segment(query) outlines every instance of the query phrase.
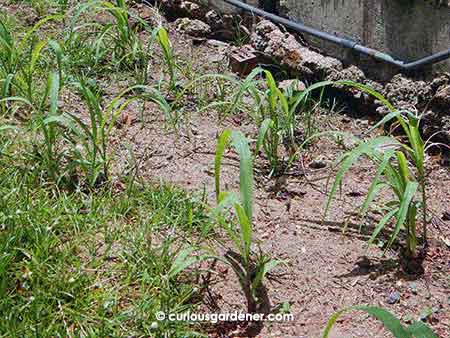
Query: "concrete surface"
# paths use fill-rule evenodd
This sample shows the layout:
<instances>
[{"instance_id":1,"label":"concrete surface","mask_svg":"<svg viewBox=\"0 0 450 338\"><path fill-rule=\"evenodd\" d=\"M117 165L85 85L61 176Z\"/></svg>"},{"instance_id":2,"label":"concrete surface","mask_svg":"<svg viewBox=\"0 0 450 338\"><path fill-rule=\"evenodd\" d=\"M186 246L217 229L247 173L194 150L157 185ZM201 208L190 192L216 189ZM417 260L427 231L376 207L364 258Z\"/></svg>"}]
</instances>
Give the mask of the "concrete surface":
<instances>
[{"instance_id":1,"label":"concrete surface","mask_svg":"<svg viewBox=\"0 0 450 338\"><path fill-rule=\"evenodd\" d=\"M450 8L435 6L434 1L424 0L277 0L273 0L280 14L318 29L341 36L354 39L360 43L406 60L414 60L450 48ZM320 47L323 51L344 61L359 63L363 69L373 70L373 62L366 58L358 60L351 56L344 50L329 43L305 36L313 45ZM450 71L450 60L435 66L433 70L445 70ZM391 72L382 64L376 63L379 67L378 74ZM223 2L219 0L208 0L213 5L223 6ZM248 0L247 3L258 4L264 1Z\"/></svg>"}]
</instances>

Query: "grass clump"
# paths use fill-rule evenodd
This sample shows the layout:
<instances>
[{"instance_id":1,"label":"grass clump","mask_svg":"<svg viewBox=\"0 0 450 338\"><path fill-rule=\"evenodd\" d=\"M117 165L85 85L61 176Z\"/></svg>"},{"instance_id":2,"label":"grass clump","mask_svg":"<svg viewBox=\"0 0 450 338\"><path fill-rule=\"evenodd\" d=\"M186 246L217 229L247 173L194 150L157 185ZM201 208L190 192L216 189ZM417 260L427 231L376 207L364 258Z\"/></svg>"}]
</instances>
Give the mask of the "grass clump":
<instances>
[{"instance_id":1,"label":"grass clump","mask_svg":"<svg viewBox=\"0 0 450 338\"><path fill-rule=\"evenodd\" d=\"M128 185L123 193L114 193L107 189L93 194L56 192L34 185L35 179L28 171L19 172L16 167L7 164L2 156L0 171L0 251L0 314L4 321L0 328L0 336L9 337L102 336L123 336L124 332L137 335L161 335L170 332L172 336L191 336L192 328L189 323L177 322L162 322L154 325L156 311L183 311L195 309L198 297L194 280L180 279L179 275L183 267L176 267L177 257L182 254L182 240L187 234L197 237L199 242L209 232L209 222L202 204L183 192L168 186Z\"/></svg>"}]
</instances>

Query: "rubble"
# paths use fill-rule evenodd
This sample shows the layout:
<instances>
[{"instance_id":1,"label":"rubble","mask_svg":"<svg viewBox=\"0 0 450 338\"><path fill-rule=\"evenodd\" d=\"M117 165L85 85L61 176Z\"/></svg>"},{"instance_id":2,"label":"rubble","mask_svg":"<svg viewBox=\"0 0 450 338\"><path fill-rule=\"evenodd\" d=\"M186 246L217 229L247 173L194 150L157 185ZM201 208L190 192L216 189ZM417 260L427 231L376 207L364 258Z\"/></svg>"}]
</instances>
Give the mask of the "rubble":
<instances>
[{"instance_id":1,"label":"rubble","mask_svg":"<svg viewBox=\"0 0 450 338\"><path fill-rule=\"evenodd\" d=\"M300 74L305 75L314 76L315 72L326 76L334 71L342 69L342 63L337 59L325 56L311 50L301 45L292 34L286 32L282 32L280 28L270 21L266 20L262 20L256 26L251 36L251 41L256 50L260 51L266 55L274 58L282 65L286 66Z\"/></svg>"},{"instance_id":2,"label":"rubble","mask_svg":"<svg viewBox=\"0 0 450 338\"><path fill-rule=\"evenodd\" d=\"M362 70L354 65L346 67L338 59L324 55L305 46L303 41L297 39L295 35L285 31L270 21L266 20L260 20L251 29L250 43L256 52L251 52L259 57L263 55L266 62L276 62L289 69L292 76L311 83L326 80L334 81L343 80L349 80L363 84L380 93L398 109L408 109L423 115L422 126L425 134L429 136L439 131L441 141L450 143L450 118L448 114L450 107L450 74L444 73L430 81L414 79L402 74L397 74L388 81L383 83L376 82L366 76ZM225 14L220 13L197 1L169 0L163 0L162 4L172 15L187 16L195 20L185 18L178 22L178 28L186 33L196 37L208 35L218 38L230 40L235 36L236 22L245 22L239 15ZM355 88L341 87L340 92L354 99L355 107L360 111L375 111L383 116L389 110L371 96ZM255 61L252 56L250 70ZM256 22L253 18L250 22Z\"/></svg>"},{"instance_id":3,"label":"rubble","mask_svg":"<svg viewBox=\"0 0 450 338\"><path fill-rule=\"evenodd\" d=\"M195 19L183 18L179 18L175 23L178 31L185 33L194 37L204 37L208 36L211 32L211 27L202 21Z\"/></svg>"},{"instance_id":4,"label":"rubble","mask_svg":"<svg viewBox=\"0 0 450 338\"><path fill-rule=\"evenodd\" d=\"M202 5L194 2L181 0L161 0L161 4L163 9L165 9L166 14L171 17L189 17L195 19L203 19L208 11L207 6Z\"/></svg>"},{"instance_id":5,"label":"rubble","mask_svg":"<svg viewBox=\"0 0 450 338\"><path fill-rule=\"evenodd\" d=\"M257 67L258 63L258 57L256 56L254 48L250 45L243 45L245 46L233 48L229 56L230 66L233 72L242 75L240 76L245 76L249 74L253 69Z\"/></svg>"}]
</instances>

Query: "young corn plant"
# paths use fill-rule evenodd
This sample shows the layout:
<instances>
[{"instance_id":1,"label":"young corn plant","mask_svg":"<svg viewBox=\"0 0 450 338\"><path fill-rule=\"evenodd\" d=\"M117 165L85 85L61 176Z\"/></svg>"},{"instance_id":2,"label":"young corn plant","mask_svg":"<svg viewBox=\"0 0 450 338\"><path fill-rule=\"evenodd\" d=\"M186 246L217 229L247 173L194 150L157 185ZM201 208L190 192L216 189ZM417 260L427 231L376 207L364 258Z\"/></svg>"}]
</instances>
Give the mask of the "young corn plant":
<instances>
[{"instance_id":1,"label":"young corn plant","mask_svg":"<svg viewBox=\"0 0 450 338\"><path fill-rule=\"evenodd\" d=\"M159 27L154 31L154 35L156 35L156 39L162 50L163 56L167 67L167 71L169 78L169 91L172 92L176 91L177 87L177 77L176 73L177 67L176 60L169 37L167 30L163 27Z\"/></svg>"},{"instance_id":2,"label":"young corn plant","mask_svg":"<svg viewBox=\"0 0 450 338\"><path fill-rule=\"evenodd\" d=\"M374 162L377 167L377 171L368 191L366 198L360 210L360 215L364 217L371 206L375 206L374 201L377 195L384 189L390 190L394 198L383 203L381 210L385 214L376 226L368 244L373 242L382 230L388 225L391 220L395 218L395 225L385 249L389 249L394 242L403 228L406 233L406 244L403 252L406 259L406 270L413 272L420 270L420 256L418 252L417 225L418 226L417 213L421 211L423 226L422 244L426 248L427 238L427 206L425 160L426 150L434 144L429 141L425 142L420 133L420 116L409 112L395 110L394 106L383 96L371 88L361 84L350 81L325 81L309 86L301 95L306 95L315 90L330 86L350 86L375 97L380 102L386 106L390 111L385 117L370 130L367 134L389 122L393 122L394 126L400 127L405 137L383 136L361 141L356 139L359 145L338 159L339 168L328 196L325 211L326 216L344 176L348 171L360 158L365 157ZM313 136L317 137L324 134L337 135L334 131Z\"/></svg>"},{"instance_id":3,"label":"young corn plant","mask_svg":"<svg viewBox=\"0 0 450 338\"><path fill-rule=\"evenodd\" d=\"M425 165L425 155L427 147L432 146L423 141L420 132L420 117L410 112L395 111L392 105L379 94L374 92L369 88L350 82L341 83L354 86L375 96L392 111L369 131L370 132L390 121L401 127L405 139L388 136L383 136L363 141L354 149L344 154L339 160L339 169L329 194L325 214L329 209L332 201L347 171L362 157L366 157L375 163L377 170L360 211L361 215L365 216L378 193L384 189L388 189L393 193L394 199L383 203L384 216L376 226L368 243L372 243L381 231L391 220L395 218L395 225L386 248L390 247L397 238L403 228L406 233L406 245L404 249L404 255L408 262L413 265L405 267L414 270L414 261L418 258L417 221L417 213L421 210L423 225L422 245L426 246L427 238L427 203Z\"/></svg>"},{"instance_id":4,"label":"young corn plant","mask_svg":"<svg viewBox=\"0 0 450 338\"><path fill-rule=\"evenodd\" d=\"M9 101L19 102L27 107L33 112L31 122L33 134L36 136L33 145L33 151L28 154L28 161L40 170L42 179L58 186L63 183L71 183L66 180L70 177L68 169L71 167L71 163L67 156L67 150L64 144L64 137L66 130L63 124L64 118L58 109L58 102L60 86L59 75L57 71L50 74L40 102L37 108L30 102L23 98L17 97L12 97L5 99Z\"/></svg>"},{"instance_id":5,"label":"young corn plant","mask_svg":"<svg viewBox=\"0 0 450 338\"><path fill-rule=\"evenodd\" d=\"M255 254L252 250L252 246L254 243L252 231L253 213L253 158L246 138L241 132L235 131L225 130L219 138L216 150L215 163L215 182L217 206L215 213L219 223L225 230L229 238L237 251L229 250L221 260L230 266L238 277L239 282L247 301L247 309L249 313L256 312L261 304L261 290L263 286L263 281L268 272L280 263L280 261L271 259L266 255L262 253ZM226 149L231 145L239 155L240 159L240 196L233 193L221 191L220 182L222 160ZM237 220L238 228L233 223L229 221L226 215L229 209L233 209Z\"/></svg>"},{"instance_id":6,"label":"young corn plant","mask_svg":"<svg viewBox=\"0 0 450 338\"><path fill-rule=\"evenodd\" d=\"M96 74L100 71L109 71L114 68L134 72L136 83L143 84L148 80L148 64L151 57L151 41L147 44L140 38L137 29L131 22L137 22L144 30L151 32L149 25L143 20L130 12L125 1L117 0L116 2L100 1L84 2L74 8L71 21L64 39L64 47L69 58L68 62L73 70L84 77ZM94 13L103 18L100 20L93 20L88 14Z\"/></svg>"},{"instance_id":7,"label":"young corn plant","mask_svg":"<svg viewBox=\"0 0 450 338\"><path fill-rule=\"evenodd\" d=\"M2 98L11 97L23 97L35 106L37 106L41 100L39 93L42 88L40 88L37 76L47 71L47 63L44 59L43 52L47 49L52 50L56 56L57 63L59 70L59 77L62 78L62 51L57 41L51 40L37 40L36 33L41 27L51 21L60 20L61 16L57 15L54 15L43 18L27 31L21 39L17 40L4 22L0 20L0 78L2 79L1 92ZM1 108L3 114L7 108L6 102ZM40 63L44 63L44 67L39 66Z\"/></svg>"},{"instance_id":8,"label":"young corn plant","mask_svg":"<svg viewBox=\"0 0 450 338\"><path fill-rule=\"evenodd\" d=\"M328 338L339 317L349 312L358 311L366 312L369 316L382 322L383 326L396 338L439 338L427 325L420 321L416 321L407 327L404 327L398 318L387 310L373 306L355 306L344 309L337 312L330 318L324 331L322 338Z\"/></svg>"},{"instance_id":9,"label":"young corn plant","mask_svg":"<svg viewBox=\"0 0 450 338\"><path fill-rule=\"evenodd\" d=\"M299 107L307 101L308 95L302 92L296 92L289 86L284 92L278 87L272 75L269 71L264 71L266 79L267 90L263 92L258 91L256 87L249 88L255 103L255 110L254 117L259 128L258 144L262 144L265 154L269 161L271 170L270 175L279 174L285 169L285 162L289 164L293 161L298 154L299 148L296 139L295 131L296 127L299 122ZM288 161L286 162L280 153L280 146L284 146Z\"/></svg>"},{"instance_id":10,"label":"young corn plant","mask_svg":"<svg viewBox=\"0 0 450 338\"><path fill-rule=\"evenodd\" d=\"M100 183L105 182L109 177L109 171L112 154L110 150L110 137L117 120L128 105L134 101L139 100L147 100L157 103L166 114L170 114L171 107L160 93L148 87L137 85L129 88L125 90L117 96L106 105L102 107L101 98L97 97L85 82L81 81L73 84L80 93L88 109L89 116L89 120L85 121L75 114L68 113L68 120L74 121L66 126L71 129L71 133L66 134L69 142L72 146L72 155L76 163L88 177L88 182L90 186L95 186ZM138 91L140 94L133 94Z\"/></svg>"}]
</instances>

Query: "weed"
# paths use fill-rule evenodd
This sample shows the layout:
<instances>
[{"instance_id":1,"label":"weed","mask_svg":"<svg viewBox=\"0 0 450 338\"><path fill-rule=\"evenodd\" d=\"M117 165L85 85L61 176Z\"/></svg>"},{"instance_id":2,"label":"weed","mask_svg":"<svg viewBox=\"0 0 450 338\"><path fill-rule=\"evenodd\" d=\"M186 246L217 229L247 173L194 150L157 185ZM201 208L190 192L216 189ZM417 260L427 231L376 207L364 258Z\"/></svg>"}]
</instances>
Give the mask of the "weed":
<instances>
[{"instance_id":1,"label":"weed","mask_svg":"<svg viewBox=\"0 0 450 338\"><path fill-rule=\"evenodd\" d=\"M19 169L2 155L0 159L0 228L2 232L0 240L0 314L5 320L0 327L0 335L7 337L44 337L64 336L69 332L77 336L119 336L125 331L144 336L154 335L161 336L169 332L172 336L195 337L190 323L164 321L155 326L155 314L159 311L195 311L198 297L194 282L179 277L186 266L186 249L180 248L179 242L184 236L183 229L196 232L208 227L208 217L202 204L197 202L184 192L169 186L137 186L122 193L114 193L109 190L99 190L96 194L86 195L79 191L69 194L63 191L56 194L42 186L36 186L33 171ZM171 236L159 236L158 232L170 231Z\"/></svg>"}]
</instances>

